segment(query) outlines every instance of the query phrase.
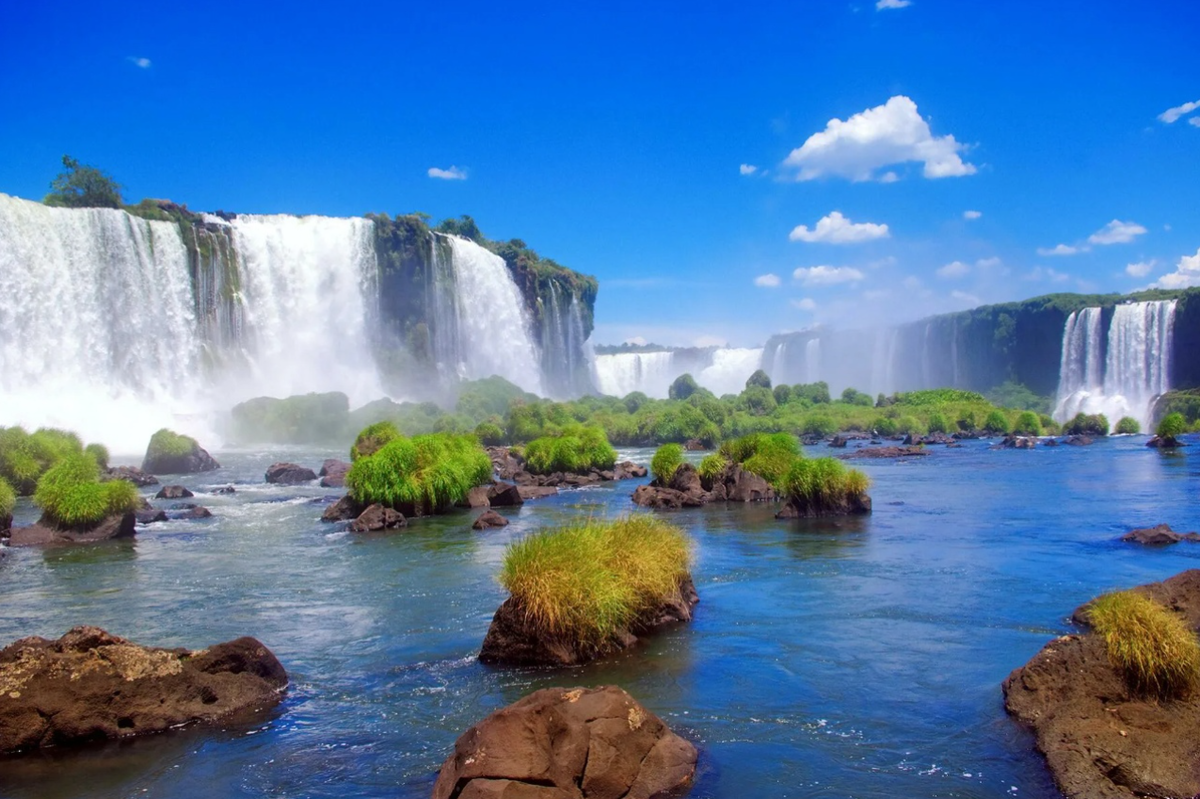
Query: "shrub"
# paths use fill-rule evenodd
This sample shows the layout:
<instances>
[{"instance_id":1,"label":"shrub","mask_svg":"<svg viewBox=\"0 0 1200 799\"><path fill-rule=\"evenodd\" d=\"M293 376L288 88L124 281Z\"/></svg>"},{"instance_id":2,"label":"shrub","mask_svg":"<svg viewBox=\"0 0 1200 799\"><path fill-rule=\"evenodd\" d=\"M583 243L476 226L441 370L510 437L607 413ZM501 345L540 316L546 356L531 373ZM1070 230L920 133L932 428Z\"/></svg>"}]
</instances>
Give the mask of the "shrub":
<instances>
[{"instance_id":1,"label":"shrub","mask_svg":"<svg viewBox=\"0 0 1200 799\"><path fill-rule=\"evenodd\" d=\"M1135 435L1140 433L1140 425L1138 421L1128 416L1124 416L1118 422L1115 430L1116 434Z\"/></svg>"},{"instance_id":2,"label":"shrub","mask_svg":"<svg viewBox=\"0 0 1200 799\"><path fill-rule=\"evenodd\" d=\"M895 419L884 416L875 420L873 427L874 432L881 436L892 436L898 434L898 425Z\"/></svg>"},{"instance_id":3,"label":"shrub","mask_svg":"<svg viewBox=\"0 0 1200 799\"><path fill-rule=\"evenodd\" d=\"M120 208L122 204L121 187L111 176L92 166L81 164L75 159L64 154L62 161L65 171L59 174L51 183L51 191L43 200L45 205L71 207L97 207Z\"/></svg>"},{"instance_id":4,"label":"shrub","mask_svg":"<svg viewBox=\"0 0 1200 799\"><path fill-rule=\"evenodd\" d=\"M698 467L698 472L703 481L710 482L723 472L729 463L725 455L718 452L709 455L702 459Z\"/></svg>"},{"instance_id":5,"label":"shrub","mask_svg":"<svg viewBox=\"0 0 1200 799\"><path fill-rule=\"evenodd\" d=\"M16 493L6 480L0 477L0 523L11 518L16 502Z\"/></svg>"},{"instance_id":6,"label":"shrub","mask_svg":"<svg viewBox=\"0 0 1200 799\"><path fill-rule=\"evenodd\" d=\"M1024 411L1018 415L1017 419L1012 428L1011 432L1017 435L1036 436L1041 435L1041 426L1037 414L1031 411Z\"/></svg>"},{"instance_id":7,"label":"shrub","mask_svg":"<svg viewBox=\"0 0 1200 799\"><path fill-rule=\"evenodd\" d=\"M609 522L588 520L538 532L508 546L499 580L534 625L554 637L569 639L589 647L601 648L612 635L679 593L680 584L688 575L689 543L683 531L649 514L637 514Z\"/></svg>"},{"instance_id":8,"label":"shrub","mask_svg":"<svg viewBox=\"0 0 1200 799\"><path fill-rule=\"evenodd\" d=\"M749 413L758 416L766 416L770 414L776 409L777 405L773 392L768 388L756 385L750 385L740 394L739 403Z\"/></svg>"},{"instance_id":9,"label":"shrub","mask_svg":"<svg viewBox=\"0 0 1200 799\"><path fill-rule=\"evenodd\" d=\"M929 416L928 429L929 433L942 433L944 434L949 432L949 425L945 416L939 412L934 412Z\"/></svg>"},{"instance_id":10,"label":"shrub","mask_svg":"<svg viewBox=\"0 0 1200 799\"><path fill-rule=\"evenodd\" d=\"M1131 591L1123 591L1104 595L1094 600L1087 612L1088 620L1103 640L1110 660L1124 675L1132 690L1162 699L1182 698L1193 690L1200 668L1200 643L1181 617L1144 595Z\"/></svg>"},{"instance_id":11,"label":"shrub","mask_svg":"<svg viewBox=\"0 0 1200 799\"><path fill-rule=\"evenodd\" d=\"M964 432L969 432L975 430L977 426L977 418L973 411L968 410L961 414L956 421L957 428Z\"/></svg>"},{"instance_id":12,"label":"shrub","mask_svg":"<svg viewBox=\"0 0 1200 799\"><path fill-rule=\"evenodd\" d=\"M1007 435L1010 429L1008 421L1003 413L999 409L990 411L983 424L983 431L997 435Z\"/></svg>"},{"instance_id":13,"label":"shrub","mask_svg":"<svg viewBox=\"0 0 1200 799\"><path fill-rule=\"evenodd\" d=\"M107 470L110 456L108 449L103 444L97 443L92 443L85 447L84 452L89 455L94 459L101 470Z\"/></svg>"},{"instance_id":14,"label":"shrub","mask_svg":"<svg viewBox=\"0 0 1200 799\"><path fill-rule=\"evenodd\" d=\"M922 424L915 416L907 415L897 419L897 428L899 433L907 435L924 435L924 430Z\"/></svg>"},{"instance_id":15,"label":"shrub","mask_svg":"<svg viewBox=\"0 0 1200 799\"><path fill-rule=\"evenodd\" d=\"M401 433L392 421L382 421L369 425L361 430L350 450L350 457L353 464L361 457L368 456L378 451L393 440L401 437Z\"/></svg>"},{"instance_id":16,"label":"shrub","mask_svg":"<svg viewBox=\"0 0 1200 799\"><path fill-rule=\"evenodd\" d=\"M790 386L786 384L781 384L774 387L773 394L777 405L784 405L788 403L792 396L792 390Z\"/></svg>"},{"instance_id":17,"label":"shrub","mask_svg":"<svg viewBox=\"0 0 1200 799\"><path fill-rule=\"evenodd\" d=\"M851 387L847 387L842 393L841 398L842 401L849 404L860 405L866 407L873 407L875 403L870 396L859 391Z\"/></svg>"},{"instance_id":18,"label":"shrub","mask_svg":"<svg viewBox=\"0 0 1200 799\"><path fill-rule=\"evenodd\" d=\"M822 437L826 437L834 434L838 428L837 422L830 416L823 414L813 414L806 417L801 426L801 432L806 435L812 435Z\"/></svg>"},{"instance_id":19,"label":"shrub","mask_svg":"<svg viewBox=\"0 0 1200 799\"><path fill-rule=\"evenodd\" d=\"M176 433L166 428L162 428L153 434L148 445L146 460L168 457L182 457L188 455L198 444L194 438Z\"/></svg>"},{"instance_id":20,"label":"shrub","mask_svg":"<svg viewBox=\"0 0 1200 799\"><path fill-rule=\"evenodd\" d=\"M649 401L649 397L641 391L635 391L627 395L622 401L627 411L631 414L635 413L644 405Z\"/></svg>"},{"instance_id":21,"label":"shrub","mask_svg":"<svg viewBox=\"0 0 1200 799\"><path fill-rule=\"evenodd\" d=\"M497 446L504 443L505 437L504 431L497 423L485 421L477 425L474 431L474 434L484 446Z\"/></svg>"},{"instance_id":22,"label":"shrub","mask_svg":"<svg viewBox=\"0 0 1200 799\"><path fill-rule=\"evenodd\" d=\"M848 468L836 458L824 457L816 459L797 459L791 466L781 481L781 487L784 494L801 505L819 513L839 510L864 495L869 485L869 479L862 472Z\"/></svg>"},{"instance_id":23,"label":"shrub","mask_svg":"<svg viewBox=\"0 0 1200 799\"><path fill-rule=\"evenodd\" d=\"M99 482L100 469L92 456L81 453L66 456L39 478L34 500L52 522L69 527L84 527L98 523L108 516L131 511L137 506L138 494L134 484L120 479L104 483Z\"/></svg>"},{"instance_id":24,"label":"shrub","mask_svg":"<svg viewBox=\"0 0 1200 799\"><path fill-rule=\"evenodd\" d=\"M761 477L774 485L788 472L794 462L802 457L798 440L789 433L756 433L726 442L717 454L728 461L739 464L746 470Z\"/></svg>"},{"instance_id":25,"label":"shrub","mask_svg":"<svg viewBox=\"0 0 1200 799\"><path fill-rule=\"evenodd\" d=\"M659 447L652 458L650 467L655 480L664 485L669 482L683 462L684 447L677 443L668 443Z\"/></svg>"},{"instance_id":26,"label":"shrub","mask_svg":"<svg viewBox=\"0 0 1200 799\"><path fill-rule=\"evenodd\" d=\"M567 427L558 434L535 439L526 446L525 454L528 471L537 474L551 474L555 472L581 473L593 469L611 469L616 461L616 453L601 427L574 424Z\"/></svg>"},{"instance_id":27,"label":"shrub","mask_svg":"<svg viewBox=\"0 0 1200 799\"><path fill-rule=\"evenodd\" d=\"M699 390L699 386L691 375L686 373L676 378L668 389L668 398L673 399L682 400L686 399Z\"/></svg>"},{"instance_id":28,"label":"shrub","mask_svg":"<svg viewBox=\"0 0 1200 799\"><path fill-rule=\"evenodd\" d=\"M1187 432L1187 423L1181 413L1176 412L1166 415L1159 423L1156 429L1156 433L1159 437L1166 438L1174 438Z\"/></svg>"},{"instance_id":29,"label":"shrub","mask_svg":"<svg viewBox=\"0 0 1200 799\"><path fill-rule=\"evenodd\" d=\"M15 426L8 428L0 428L0 474L19 495L30 495L34 493L39 477L65 456L82 453L82 444L76 434L53 428L41 428L29 435L22 427Z\"/></svg>"},{"instance_id":30,"label":"shrub","mask_svg":"<svg viewBox=\"0 0 1200 799\"><path fill-rule=\"evenodd\" d=\"M443 511L466 496L471 488L489 481L492 474L492 464L487 454L474 436L436 433L411 438L395 437L372 454L358 456L345 478L349 495L362 504L379 503L418 515Z\"/></svg>"},{"instance_id":31,"label":"shrub","mask_svg":"<svg viewBox=\"0 0 1200 799\"><path fill-rule=\"evenodd\" d=\"M798 384L792 387L792 396L795 398L805 399L814 404L830 403L831 399L828 384L823 381L810 384Z\"/></svg>"},{"instance_id":32,"label":"shrub","mask_svg":"<svg viewBox=\"0 0 1200 799\"><path fill-rule=\"evenodd\" d=\"M1070 435L1084 435L1107 436L1109 432L1109 423L1107 417L1102 414L1087 415L1081 412L1063 426L1063 432Z\"/></svg>"}]
</instances>

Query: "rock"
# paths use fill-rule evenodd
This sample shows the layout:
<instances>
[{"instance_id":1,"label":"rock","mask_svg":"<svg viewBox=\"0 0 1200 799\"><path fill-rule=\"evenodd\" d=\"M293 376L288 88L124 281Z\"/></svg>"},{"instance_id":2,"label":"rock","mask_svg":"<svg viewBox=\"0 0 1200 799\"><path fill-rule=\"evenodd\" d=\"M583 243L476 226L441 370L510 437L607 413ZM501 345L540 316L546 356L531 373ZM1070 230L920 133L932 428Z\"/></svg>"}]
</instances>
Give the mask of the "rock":
<instances>
[{"instance_id":1,"label":"rock","mask_svg":"<svg viewBox=\"0 0 1200 799\"><path fill-rule=\"evenodd\" d=\"M913 443L920 445L943 445L950 446L955 444L955 439L951 436L941 432L934 432L927 435L919 437ZM907 439L904 443L908 444Z\"/></svg>"},{"instance_id":2,"label":"rock","mask_svg":"<svg viewBox=\"0 0 1200 799\"><path fill-rule=\"evenodd\" d=\"M521 498L525 501L539 499L554 495L558 493L558 489L556 487L524 485L518 485L518 491Z\"/></svg>"},{"instance_id":3,"label":"rock","mask_svg":"<svg viewBox=\"0 0 1200 799\"><path fill-rule=\"evenodd\" d=\"M1145 443L1147 447L1163 449L1170 449L1182 447L1183 443L1178 441L1175 437L1169 436L1162 437L1155 435Z\"/></svg>"},{"instance_id":4,"label":"rock","mask_svg":"<svg viewBox=\"0 0 1200 799\"><path fill-rule=\"evenodd\" d=\"M93 543L116 538L135 536L136 512L131 512L109 516L96 525L84 529L61 528L51 523L44 516L36 523L28 527L14 528L10 532L9 546L23 546Z\"/></svg>"},{"instance_id":5,"label":"rock","mask_svg":"<svg viewBox=\"0 0 1200 799\"><path fill-rule=\"evenodd\" d=\"M485 485L471 488L464 499L456 504L460 507L469 508L485 508L490 507L490 502L488 496L490 486Z\"/></svg>"},{"instance_id":6,"label":"rock","mask_svg":"<svg viewBox=\"0 0 1200 799\"><path fill-rule=\"evenodd\" d=\"M524 499L518 486L508 483L500 482L487 487L486 492L487 501L490 507L515 507L523 504Z\"/></svg>"},{"instance_id":7,"label":"rock","mask_svg":"<svg viewBox=\"0 0 1200 799\"><path fill-rule=\"evenodd\" d=\"M1084 435L1068 435L1063 440L1064 444L1072 446L1086 446L1094 443L1093 439Z\"/></svg>"},{"instance_id":8,"label":"rock","mask_svg":"<svg viewBox=\"0 0 1200 799\"><path fill-rule=\"evenodd\" d=\"M323 463L322 467L317 476L321 478L320 485L327 488L340 488L345 486L345 477L351 466L348 462L337 459L326 459Z\"/></svg>"},{"instance_id":9,"label":"rock","mask_svg":"<svg viewBox=\"0 0 1200 799\"><path fill-rule=\"evenodd\" d=\"M1060 445L1060 443L1057 439L1051 438L1047 438L1042 442L1043 446L1050 447L1056 447Z\"/></svg>"},{"instance_id":10,"label":"rock","mask_svg":"<svg viewBox=\"0 0 1200 799\"><path fill-rule=\"evenodd\" d=\"M121 479L132 483L139 488L159 484L158 479L152 474L148 474L139 468L130 466L121 466L108 469L106 475L108 479Z\"/></svg>"},{"instance_id":11,"label":"rock","mask_svg":"<svg viewBox=\"0 0 1200 799\"><path fill-rule=\"evenodd\" d=\"M770 501L776 498L775 492L771 485L762 477L746 470L737 464L731 464L726 470L726 477L724 484L726 499L732 502Z\"/></svg>"},{"instance_id":12,"label":"rock","mask_svg":"<svg viewBox=\"0 0 1200 799\"><path fill-rule=\"evenodd\" d=\"M690 451L705 451L711 449L698 439L688 439L683 445L685 450Z\"/></svg>"},{"instance_id":13,"label":"rock","mask_svg":"<svg viewBox=\"0 0 1200 799\"><path fill-rule=\"evenodd\" d=\"M135 511L135 515L136 523L144 525L146 524L169 521L169 516L165 511L160 509L152 509L150 510L141 510Z\"/></svg>"},{"instance_id":14,"label":"rock","mask_svg":"<svg viewBox=\"0 0 1200 799\"><path fill-rule=\"evenodd\" d=\"M433 799L605 799L677 796L693 779L697 760L697 748L671 731L662 721L617 686L592 688L548 688L539 690L492 714L466 731L456 742L453 754L443 763L432 793Z\"/></svg>"},{"instance_id":15,"label":"rock","mask_svg":"<svg viewBox=\"0 0 1200 799\"><path fill-rule=\"evenodd\" d=\"M171 485L162 487L155 495L155 499L175 499L190 498L194 496L193 492L181 485Z\"/></svg>"},{"instance_id":16,"label":"rock","mask_svg":"<svg viewBox=\"0 0 1200 799\"><path fill-rule=\"evenodd\" d=\"M831 503L815 504L793 497L789 498L785 505L776 515L776 519L816 518L832 516L857 515L868 514L872 512L872 501L869 495L864 494L859 496Z\"/></svg>"},{"instance_id":17,"label":"rock","mask_svg":"<svg viewBox=\"0 0 1200 799\"><path fill-rule=\"evenodd\" d=\"M213 493L219 495L231 495L236 494L236 489L231 485L229 486L221 487L214 490Z\"/></svg>"},{"instance_id":18,"label":"rock","mask_svg":"<svg viewBox=\"0 0 1200 799\"><path fill-rule=\"evenodd\" d=\"M862 458L873 459L895 458L929 456L929 452L919 447L883 446L885 447L865 447L837 456L841 459L858 459Z\"/></svg>"},{"instance_id":19,"label":"rock","mask_svg":"<svg viewBox=\"0 0 1200 799\"><path fill-rule=\"evenodd\" d=\"M143 647L94 627L76 627L55 642L36 637L20 639L0 651L0 752L6 753L160 732L188 723L213 721L239 710L265 708L276 703L288 684L286 672L269 649L253 638L245 637L196 651Z\"/></svg>"},{"instance_id":20,"label":"rock","mask_svg":"<svg viewBox=\"0 0 1200 799\"><path fill-rule=\"evenodd\" d=\"M177 516L178 519L200 519L211 518L213 515L209 509L203 506L193 505Z\"/></svg>"},{"instance_id":21,"label":"rock","mask_svg":"<svg viewBox=\"0 0 1200 799\"><path fill-rule=\"evenodd\" d=\"M398 529L407 526L407 522L403 514L391 508L386 507L380 504L372 504L361 513L350 526L351 532L371 532L388 529Z\"/></svg>"},{"instance_id":22,"label":"rock","mask_svg":"<svg viewBox=\"0 0 1200 799\"><path fill-rule=\"evenodd\" d=\"M532 623L522 607L511 597L505 600L495 614L487 633L479 656L480 662L511 665L546 665L565 666L578 664L609 655L635 645L639 638L667 625L690 621L698 596L690 576L680 582L678 594L658 607L651 609L599 646L582 648L578 642L546 635Z\"/></svg>"},{"instance_id":23,"label":"rock","mask_svg":"<svg viewBox=\"0 0 1200 799\"><path fill-rule=\"evenodd\" d=\"M800 438L801 443L806 446L814 446L819 444L825 440L823 436L813 433L805 433Z\"/></svg>"},{"instance_id":24,"label":"rock","mask_svg":"<svg viewBox=\"0 0 1200 799\"><path fill-rule=\"evenodd\" d=\"M1132 799L1136 796L1190 797L1200 793L1196 740L1200 740L1200 700L1160 702L1134 695L1117 669L1110 662L1101 638L1089 632L1079 635L1067 635L1050 642L1024 666L1015 669L1003 683L1006 711L1035 732L1037 748L1043 755L1060 790L1069 799ZM1182 615L1190 629L1200 628L1200 570L1188 570L1165 581L1134 588ZM1087 605L1076 610L1073 619L1083 622Z\"/></svg>"},{"instance_id":25,"label":"rock","mask_svg":"<svg viewBox=\"0 0 1200 799\"><path fill-rule=\"evenodd\" d=\"M181 454L172 454L156 450L153 445L149 447L141 468L145 472L156 474L190 474L220 469L219 463L193 439L189 439L191 449Z\"/></svg>"},{"instance_id":26,"label":"rock","mask_svg":"<svg viewBox=\"0 0 1200 799\"><path fill-rule=\"evenodd\" d=\"M1151 528L1135 529L1121 537L1121 541L1151 546L1158 546L1178 543L1185 540L1190 541L1200 541L1200 535L1194 532L1180 533L1173 531L1168 524L1160 524Z\"/></svg>"},{"instance_id":27,"label":"rock","mask_svg":"<svg viewBox=\"0 0 1200 799\"><path fill-rule=\"evenodd\" d=\"M841 434L836 434L829 442L827 446L834 448L846 448L849 439L845 436Z\"/></svg>"},{"instance_id":28,"label":"rock","mask_svg":"<svg viewBox=\"0 0 1200 799\"><path fill-rule=\"evenodd\" d=\"M508 520L495 511L489 509L477 517L472 525L472 529L476 530L480 530L505 527L509 524Z\"/></svg>"},{"instance_id":29,"label":"rock","mask_svg":"<svg viewBox=\"0 0 1200 799\"><path fill-rule=\"evenodd\" d=\"M646 477L648 473L647 467L636 464L630 461L625 461L614 465L613 476L613 480L638 479Z\"/></svg>"},{"instance_id":30,"label":"rock","mask_svg":"<svg viewBox=\"0 0 1200 799\"><path fill-rule=\"evenodd\" d=\"M1038 441L1037 437L1027 436L1008 435L1000 443L992 447L992 449L1034 449Z\"/></svg>"},{"instance_id":31,"label":"rock","mask_svg":"<svg viewBox=\"0 0 1200 799\"><path fill-rule=\"evenodd\" d=\"M268 467L265 474L265 481L270 484L293 485L314 481L318 476L310 469L290 462L277 462Z\"/></svg>"},{"instance_id":32,"label":"rock","mask_svg":"<svg viewBox=\"0 0 1200 799\"><path fill-rule=\"evenodd\" d=\"M322 522L336 522L356 519L366 508L347 494L338 499L335 503L328 506L323 513L321 518Z\"/></svg>"},{"instance_id":33,"label":"rock","mask_svg":"<svg viewBox=\"0 0 1200 799\"><path fill-rule=\"evenodd\" d=\"M497 476L502 480L513 480L518 472L524 472L525 460L510 447L487 447L486 450L491 460Z\"/></svg>"}]
</instances>

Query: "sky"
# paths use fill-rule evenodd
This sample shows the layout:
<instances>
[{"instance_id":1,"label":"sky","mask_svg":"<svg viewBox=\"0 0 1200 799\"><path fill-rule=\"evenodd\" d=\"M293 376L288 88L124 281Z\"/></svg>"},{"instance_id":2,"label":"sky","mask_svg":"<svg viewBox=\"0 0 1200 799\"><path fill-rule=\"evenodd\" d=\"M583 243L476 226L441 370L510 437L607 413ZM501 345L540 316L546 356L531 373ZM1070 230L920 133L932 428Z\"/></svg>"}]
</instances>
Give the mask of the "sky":
<instances>
[{"instance_id":1,"label":"sky","mask_svg":"<svg viewBox=\"0 0 1200 799\"><path fill-rule=\"evenodd\" d=\"M755 346L772 334L821 324L848 328L1059 292L1109 292L1200 284L1200 4L1189 2L962 2L958 0L808 1L730 5L669 3L243 4L232 6L130 3L12 3L0 28L0 192L40 200L67 154L114 175L129 201L165 197L200 211L349 215L422 211L438 219L470 213L490 239L521 238L541 254L600 280L593 342Z\"/></svg>"}]
</instances>

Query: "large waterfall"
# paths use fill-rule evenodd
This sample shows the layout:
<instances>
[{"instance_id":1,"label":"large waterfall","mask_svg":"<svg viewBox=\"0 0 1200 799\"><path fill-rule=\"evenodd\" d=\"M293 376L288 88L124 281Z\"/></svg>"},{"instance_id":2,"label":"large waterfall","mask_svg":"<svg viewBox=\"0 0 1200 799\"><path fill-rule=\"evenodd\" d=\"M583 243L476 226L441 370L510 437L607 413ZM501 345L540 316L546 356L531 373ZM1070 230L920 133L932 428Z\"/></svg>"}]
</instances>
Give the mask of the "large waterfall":
<instances>
[{"instance_id":1,"label":"large waterfall","mask_svg":"<svg viewBox=\"0 0 1200 799\"><path fill-rule=\"evenodd\" d=\"M719 396L725 394L737 394L744 390L747 379L764 364L764 350L760 348L706 348L653 352L605 354L595 356L594 367L596 384L600 393L620 397L637 390L653 398L665 398L673 381L683 374L691 374L699 385Z\"/></svg>"},{"instance_id":2,"label":"large waterfall","mask_svg":"<svg viewBox=\"0 0 1200 799\"><path fill-rule=\"evenodd\" d=\"M1102 308L1086 308L1070 314L1064 327L1059 387L1054 419L1065 421L1080 412L1105 414L1113 425L1124 415L1138 419L1144 429L1149 427L1153 399L1169 389L1171 349L1176 300L1124 303L1113 308L1106 337L1102 334L1104 313Z\"/></svg>"}]
</instances>

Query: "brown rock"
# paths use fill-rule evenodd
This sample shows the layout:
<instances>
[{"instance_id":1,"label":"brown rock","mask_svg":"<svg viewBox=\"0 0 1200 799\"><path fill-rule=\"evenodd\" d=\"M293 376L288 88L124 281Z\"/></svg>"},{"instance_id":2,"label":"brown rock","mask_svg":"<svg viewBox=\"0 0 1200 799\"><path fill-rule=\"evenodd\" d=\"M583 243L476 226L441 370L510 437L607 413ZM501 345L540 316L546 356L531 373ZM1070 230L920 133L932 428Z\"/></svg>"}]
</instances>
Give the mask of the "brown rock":
<instances>
[{"instance_id":1,"label":"brown rock","mask_svg":"<svg viewBox=\"0 0 1200 799\"><path fill-rule=\"evenodd\" d=\"M287 686L287 674L272 653L256 639L245 637L196 651L143 647L94 627L76 627L55 642L36 637L21 639L0 651L0 752L14 752L159 732L191 722L215 720L237 711L267 707L276 703Z\"/></svg>"},{"instance_id":2,"label":"brown rock","mask_svg":"<svg viewBox=\"0 0 1200 799\"><path fill-rule=\"evenodd\" d=\"M519 506L523 504L524 500L518 486L510 483L500 482L487 487L487 501L491 507L504 507Z\"/></svg>"},{"instance_id":3,"label":"brown rock","mask_svg":"<svg viewBox=\"0 0 1200 799\"><path fill-rule=\"evenodd\" d=\"M859 515L872 513L872 501L869 495L865 494L830 503L815 503L796 497L790 497L784 507L776 515L776 519L816 518L832 516Z\"/></svg>"},{"instance_id":4,"label":"brown rock","mask_svg":"<svg viewBox=\"0 0 1200 799\"><path fill-rule=\"evenodd\" d=\"M1153 546L1158 546L1178 543L1185 540L1190 541L1200 541L1200 535L1194 532L1180 533L1173 531L1168 524L1159 524L1152 528L1136 529L1122 536L1120 540L1127 542Z\"/></svg>"},{"instance_id":5,"label":"brown rock","mask_svg":"<svg viewBox=\"0 0 1200 799\"><path fill-rule=\"evenodd\" d=\"M518 491L521 498L525 501L543 498L557 494L559 490L555 487L549 486L523 485L518 485Z\"/></svg>"},{"instance_id":6,"label":"brown rock","mask_svg":"<svg viewBox=\"0 0 1200 799\"><path fill-rule=\"evenodd\" d=\"M334 488L340 488L345 486L345 477L351 466L348 462L337 459L326 459L323 463L322 467L317 476L321 478L320 483L321 487Z\"/></svg>"},{"instance_id":7,"label":"brown rock","mask_svg":"<svg viewBox=\"0 0 1200 799\"><path fill-rule=\"evenodd\" d=\"M193 492L181 485L168 485L160 489L155 495L155 499L177 499L190 498L194 496Z\"/></svg>"},{"instance_id":8,"label":"brown rock","mask_svg":"<svg viewBox=\"0 0 1200 799\"><path fill-rule=\"evenodd\" d=\"M316 480L317 476L311 469L290 462L277 462L268 467L265 474L265 481L270 484L295 485Z\"/></svg>"},{"instance_id":9,"label":"brown rock","mask_svg":"<svg viewBox=\"0 0 1200 799\"><path fill-rule=\"evenodd\" d=\"M472 508L485 508L490 507L490 501L488 497L490 486L485 485L474 487L468 490L466 497L461 502L457 503L459 507Z\"/></svg>"},{"instance_id":10,"label":"brown rock","mask_svg":"<svg viewBox=\"0 0 1200 799\"><path fill-rule=\"evenodd\" d=\"M758 475L747 471L737 464L732 464L727 469L724 484L727 500L734 502L768 501L776 498L774 490L766 480Z\"/></svg>"},{"instance_id":11,"label":"brown rock","mask_svg":"<svg viewBox=\"0 0 1200 799\"><path fill-rule=\"evenodd\" d=\"M1072 446L1087 446L1094 443L1093 439L1084 435L1070 435L1063 438L1063 443Z\"/></svg>"},{"instance_id":12,"label":"brown rock","mask_svg":"<svg viewBox=\"0 0 1200 799\"><path fill-rule=\"evenodd\" d=\"M15 547L22 546L55 545L93 543L116 538L129 537L135 535L136 514L132 511L125 514L117 514L106 518L96 525L88 528L65 528L55 525L44 517L30 527L12 528L8 544Z\"/></svg>"},{"instance_id":13,"label":"brown rock","mask_svg":"<svg viewBox=\"0 0 1200 799\"><path fill-rule=\"evenodd\" d=\"M349 529L353 532L371 532L383 530L404 528L407 524L404 515L397 511L377 503L369 506L352 522Z\"/></svg>"},{"instance_id":14,"label":"brown rock","mask_svg":"<svg viewBox=\"0 0 1200 799\"><path fill-rule=\"evenodd\" d=\"M614 465L614 480L634 479L638 479L646 477L648 473L647 467L636 464L630 461L625 461Z\"/></svg>"},{"instance_id":15,"label":"brown rock","mask_svg":"<svg viewBox=\"0 0 1200 799\"><path fill-rule=\"evenodd\" d=\"M841 459L874 459L929 456L929 452L920 447L910 446L885 446L881 447L865 447L837 456Z\"/></svg>"},{"instance_id":16,"label":"brown rock","mask_svg":"<svg viewBox=\"0 0 1200 799\"><path fill-rule=\"evenodd\" d=\"M144 487L159 484L158 480L153 474L149 474L137 467L123 466L109 468L106 475L108 479L121 479L132 483L138 487Z\"/></svg>"},{"instance_id":17,"label":"brown rock","mask_svg":"<svg viewBox=\"0 0 1200 799\"><path fill-rule=\"evenodd\" d=\"M439 772L432 799L645 799L675 795L693 779L697 758L696 747L674 733L657 717L616 686L595 688L544 688L488 716L461 736Z\"/></svg>"},{"instance_id":18,"label":"brown rock","mask_svg":"<svg viewBox=\"0 0 1200 799\"><path fill-rule=\"evenodd\" d=\"M363 512L364 506L347 494L326 508L321 517L322 522L336 522L355 519Z\"/></svg>"},{"instance_id":19,"label":"brown rock","mask_svg":"<svg viewBox=\"0 0 1200 799\"><path fill-rule=\"evenodd\" d=\"M1169 449L1178 448L1184 446L1182 442L1178 441L1175 437L1167 436L1162 437L1155 435L1145 443L1147 447L1163 449Z\"/></svg>"},{"instance_id":20,"label":"brown rock","mask_svg":"<svg viewBox=\"0 0 1200 799\"><path fill-rule=\"evenodd\" d=\"M489 509L478 516L472 524L472 528L476 530L480 530L505 527L509 524L508 520L495 511Z\"/></svg>"}]
</instances>

